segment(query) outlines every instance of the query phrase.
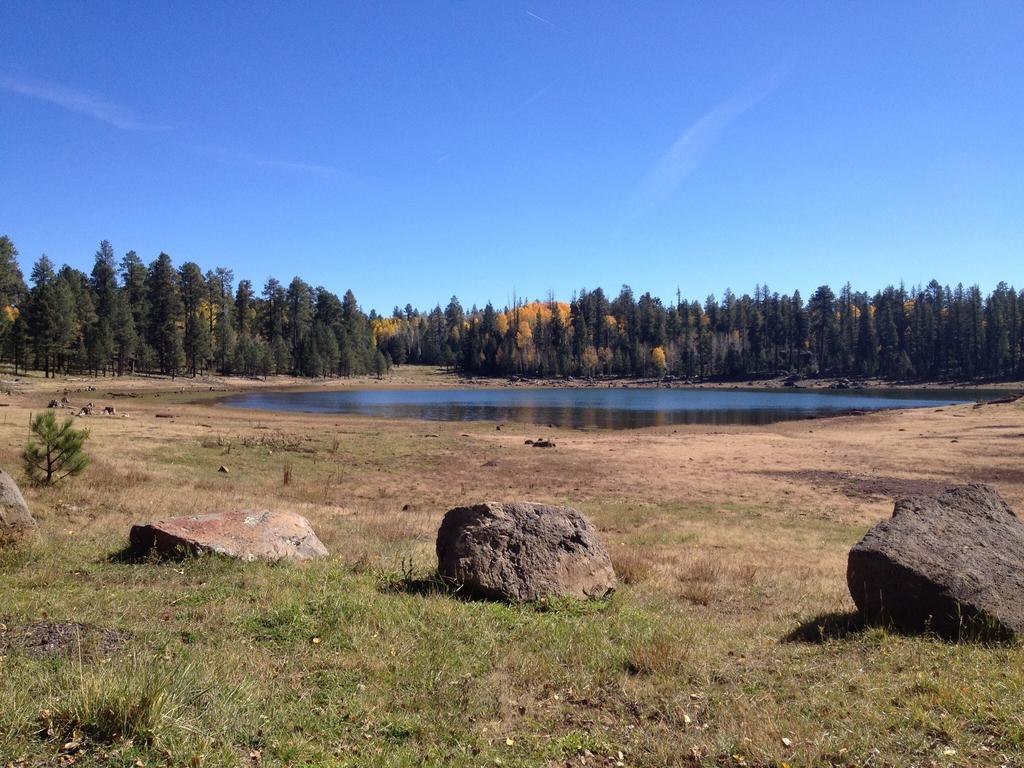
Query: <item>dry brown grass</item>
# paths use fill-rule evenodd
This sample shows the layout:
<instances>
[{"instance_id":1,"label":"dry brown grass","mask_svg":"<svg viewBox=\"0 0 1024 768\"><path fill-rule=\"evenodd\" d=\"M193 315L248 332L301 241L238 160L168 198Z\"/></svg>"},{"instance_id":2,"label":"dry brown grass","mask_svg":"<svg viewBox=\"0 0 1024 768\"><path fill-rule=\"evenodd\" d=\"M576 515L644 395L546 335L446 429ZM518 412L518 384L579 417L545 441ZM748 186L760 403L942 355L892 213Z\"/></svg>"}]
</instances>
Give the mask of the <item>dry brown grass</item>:
<instances>
[{"instance_id":1,"label":"dry brown grass","mask_svg":"<svg viewBox=\"0 0 1024 768\"><path fill-rule=\"evenodd\" d=\"M612 564L616 575L621 582L628 585L635 585L644 582L651 576L654 569L654 565L642 548L635 546L617 546L611 553Z\"/></svg>"},{"instance_id":2,"label":"dry brown grass","mask_svg":"<svg viewBox=\"0 0 1024 768\"><path fill-rule=\"evenodd\" d=\"M331 763L351 754L353 764L492 763L558 765L624 750L629 765L737 764L737 754L750 766L855 764L995 765L1023 743L1024 655L1016 648L965 647L848 629L845 554L867 526L891 513L892 500L815 480L822 472L888 480L863 487L896 487L892 479L957 483L988 476L1018 510L1024 510L1024 409L1010 405L888 413L759 427L673 427L625 433L544 429L559 447L540 452L522 444L538 432L529 425L449 424L235 411L194 402L212 397L209 386L243 387L248 381L22 381L0 411L0 464L15 469L30 415L59 390L131 413L130 418L89 418L91 467L79 480L54 490L25 489L42 528L38 545L0 559L0 607L29 621L42 614L132 629L144 651L216 659L222 671L208 673L209 704L243 736L199 718L193 726L227 750L207 749L207 765L233 765L231 757L258 749L268 765ZM578 506L592 518L608 545L623 588L608 604L535 611L380 589L382 574L430 574L435 530L447 508L484 499L525 499ZM270 505L307 515L335 558L310 569L223 567L214 563L188 565L185 571L107 564L135 521L176 514ZM31 695L50 680L45 665L12 656L0 681L0 708L30 722L40 706ZM0 715L0 736L42 755L52 748ZM250 710L218 692L241 680L258 688ZM785 640L799 625L825 625L824 644ZM140 397L111 399L103 393L130 389Z\"/></svg>"}]
</instances>

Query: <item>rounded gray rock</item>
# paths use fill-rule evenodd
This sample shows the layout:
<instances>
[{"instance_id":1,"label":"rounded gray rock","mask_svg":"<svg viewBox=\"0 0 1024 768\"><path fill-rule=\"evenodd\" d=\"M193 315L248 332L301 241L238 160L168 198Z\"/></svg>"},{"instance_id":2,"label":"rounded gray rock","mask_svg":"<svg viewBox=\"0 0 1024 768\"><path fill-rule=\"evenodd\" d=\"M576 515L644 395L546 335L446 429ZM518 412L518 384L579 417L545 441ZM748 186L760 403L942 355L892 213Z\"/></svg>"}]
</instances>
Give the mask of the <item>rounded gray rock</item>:
<instances>
[{"instance_id":1,"label":"rounded gray rock","mask_svg":"<svg viewBox=\"0 0 1024 768\"><path fill-rule=\"evenodd\" d=\"M452 509L446 514L438 531L436 547L439 571L442 578L471 596L518 601L533 601L544 597L569 596L583 599L604 597L616 588L616 579L610 558L589 521L575 509L527 502L486 503Z\"/></svg>"},{"instance_id":2,"label":"rounded gray rock","mask_svg":"<svg viewBox=\"0 0 1024 768\"><path fill-rule=\"evenodd\" d=\"M10 474L4 470L0 468L0 544L9 543L19 540L35 532L37 525L18 486Z\"/></svg>"},{"instance_id":3,"label":"rounded gray rock","mask_svg":"<svg viewBox=\"0 0 1024 768\"><path fill-rule=\"evenodd\" d=\"M1024 525L996 490L988 485L976 484L959 487L936 496L912 496L897 500L892 517L874 526L848 554L847 585L858 608L868 623L888 624L909 631L929 630L955 639L964 636L1010 637L1024 635Z\"/></svg>"}]
</instances>

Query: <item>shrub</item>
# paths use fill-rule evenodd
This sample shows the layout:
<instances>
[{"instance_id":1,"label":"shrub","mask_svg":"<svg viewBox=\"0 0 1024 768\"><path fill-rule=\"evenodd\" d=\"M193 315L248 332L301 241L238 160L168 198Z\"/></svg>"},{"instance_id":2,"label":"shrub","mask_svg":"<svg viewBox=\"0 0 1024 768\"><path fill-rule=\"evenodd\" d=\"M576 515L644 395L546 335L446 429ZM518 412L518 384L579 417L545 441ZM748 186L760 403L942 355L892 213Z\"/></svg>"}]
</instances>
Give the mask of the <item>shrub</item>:
<instances>
[{"instance_id":1,"label":"shrub","mask_svg":"<svg viewBox=\"0 0 1024 768\"><path fill-rule=\"evenodd\" d=\"M30 429L33 435L23 452L23 458L26 472L30 480L37 483L48 485L56 483L65 478L79 474L88 466L89 460L82 449L83 445L89 434L88 430L78 430L73 428L73 420L70 416L59 426L52 411L46 411L33 418Z\"/></svg>"}]
</instances>

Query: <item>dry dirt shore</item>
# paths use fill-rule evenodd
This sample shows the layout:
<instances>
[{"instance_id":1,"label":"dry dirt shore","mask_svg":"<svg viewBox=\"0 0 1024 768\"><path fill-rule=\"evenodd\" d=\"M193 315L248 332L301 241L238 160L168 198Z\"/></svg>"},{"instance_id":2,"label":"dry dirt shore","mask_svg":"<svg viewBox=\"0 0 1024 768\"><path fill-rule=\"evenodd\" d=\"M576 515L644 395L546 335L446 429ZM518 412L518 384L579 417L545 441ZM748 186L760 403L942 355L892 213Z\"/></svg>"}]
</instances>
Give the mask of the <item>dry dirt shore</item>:
<instances>
[{"instance_id":1,"label":"dry dirt shore","mask_svg":"<svg viewBox=\"0 0 1024 768\"><path fill-rule=\"evenodd\" d=\"M265 379L244 377L206 376L169 378L160 376L97 377L75 376L44 380L35 375L24 376L0 375L0 391L49 393L56 397L74 394L76 404L83 399L83 392L96 391L98 399L130 397L148 393L169 394L235 392L265 389L288 389L297 390L381 388L461 388L468 387L489 389L518 388L640 388L661 387L711 389L761 389L782 388L785 380L777 378L736 381L701 382L667 381L656 379L618 378L587 379L575 378L549 378L545 379L465 377L432 366L401 366L382 378L374 376L324 379L298 379L286 376L272 376ZM891 382L878 379L856 380L856 386L873 389L960 389L1003 391L1009 393L1024 392L1024 381L929 381ZM828 389L838 381L832 378L798 380L797 387L810 389Z\"/></svg>"},{"instance_id":2,"label":"dry dirt shore","mask_svg":"<svg viewBox=\"0 0 1024 768\"><path fill-rule=\"evenodd\" d=\"M16 474L30 414L66 392L72 405L115 406L117 415L84 417L93 464L83 476L55 490L25 489L41 528L36 543L0 555L0 764L157 765L825 765L960 766L1024 764L1024 649L909 637L857 626L845 584L845 553L871 524L890 514L894 496L978 480L994 484L1018 511L1024 511L1024 402L878 413L753 427L680 427L586 432L513 424L424 422L229 410L207 401L228 391L285 384L234 379L5 379L0 404L0 463ZM457 600L430 588L433 534L448 507L483 499L525 499L577 506L601 529L624 584L612 599L591 605L508 606ZM292 509L308 517L333 555L329 561L305 566L244 566L207 558L164 564L124 563L116 558L134 521L210 510L268 506ZM122 711L139 699L164 702L135 730L102 727L106 710ZM351 380L340 386L453 386L451 376L406 369L387 381ZM531 449L525 438L552 437L555 449ZM50 646L11 638L56 635Z\"/></svg>"}]
</instances>

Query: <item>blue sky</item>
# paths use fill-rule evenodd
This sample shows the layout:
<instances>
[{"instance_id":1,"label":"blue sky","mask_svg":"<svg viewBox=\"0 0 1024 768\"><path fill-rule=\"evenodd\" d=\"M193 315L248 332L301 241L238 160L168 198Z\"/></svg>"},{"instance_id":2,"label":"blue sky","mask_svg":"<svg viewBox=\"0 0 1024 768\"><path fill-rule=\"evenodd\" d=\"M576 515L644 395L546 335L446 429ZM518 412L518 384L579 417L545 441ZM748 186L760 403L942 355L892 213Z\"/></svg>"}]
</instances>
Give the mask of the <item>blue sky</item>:
<instances>
[{"instance_id":1,"label":"blue sky","mask_svg":"<svg viewBox=\"0 0 1024 768\"><path fill-rule=\"evenodd\" d=\"M366 310L410 302L424 309L457 293L464 305L571 292L599 285L614 293L623 282L665 298L751 291L757 282L785 291L846 282L871 291L892 282L1024 282L1024 2L695 3L554 2L62 3L9 1L0 5L0 230L15 239L25 270L41 254L88 270L100 238L151 261L161 250L208 268L224 264L260 286L269 274L287 282L294 274L340 293L351 286Z\"/></svg>"}]
</instances>

